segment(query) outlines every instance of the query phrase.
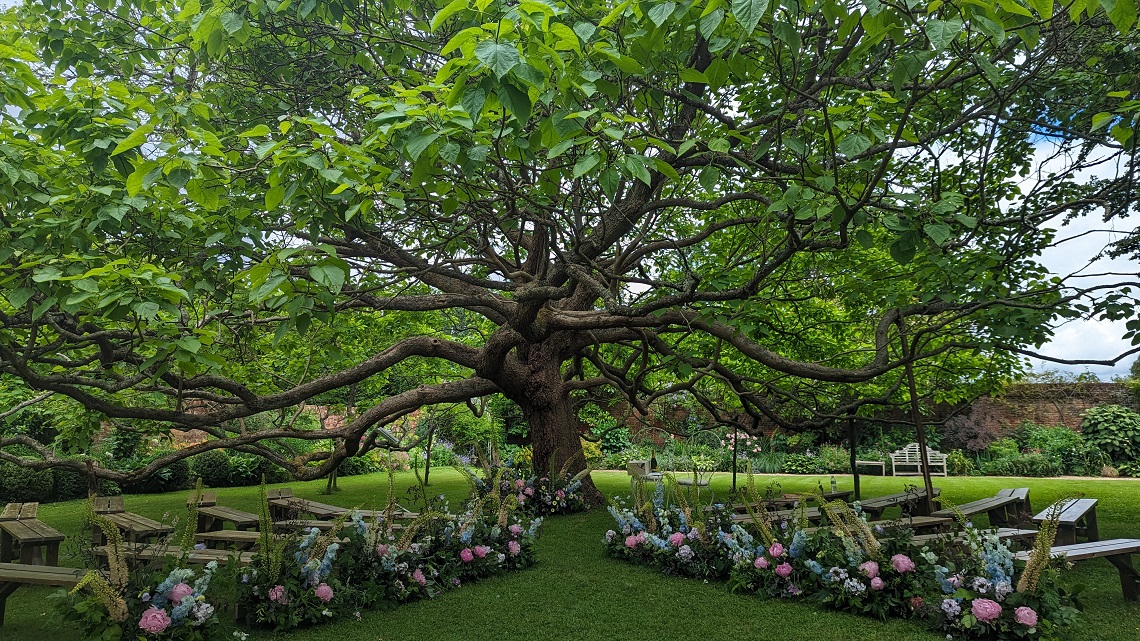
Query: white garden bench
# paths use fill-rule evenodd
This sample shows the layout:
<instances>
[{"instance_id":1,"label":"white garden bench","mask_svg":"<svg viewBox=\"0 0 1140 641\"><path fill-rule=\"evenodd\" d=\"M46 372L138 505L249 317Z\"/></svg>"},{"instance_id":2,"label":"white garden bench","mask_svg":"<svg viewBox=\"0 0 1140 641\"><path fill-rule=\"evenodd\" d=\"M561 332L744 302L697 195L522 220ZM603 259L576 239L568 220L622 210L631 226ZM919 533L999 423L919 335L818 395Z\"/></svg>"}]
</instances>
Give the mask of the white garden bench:
<instances>
[{"instance_id":1,"label":"white garden bench","mask_svg":"<svg viewBox=\"0 0 1140 641\"><path fill-rule=\"evenodd\" d=\"M892 474L896 476L915 476L923 474L923 467L919 450L919 444L913 443L891 454ZM927 465L931 475L947 476L947 455L932 449L927 449Z\"/></svg>"}]
</instances>

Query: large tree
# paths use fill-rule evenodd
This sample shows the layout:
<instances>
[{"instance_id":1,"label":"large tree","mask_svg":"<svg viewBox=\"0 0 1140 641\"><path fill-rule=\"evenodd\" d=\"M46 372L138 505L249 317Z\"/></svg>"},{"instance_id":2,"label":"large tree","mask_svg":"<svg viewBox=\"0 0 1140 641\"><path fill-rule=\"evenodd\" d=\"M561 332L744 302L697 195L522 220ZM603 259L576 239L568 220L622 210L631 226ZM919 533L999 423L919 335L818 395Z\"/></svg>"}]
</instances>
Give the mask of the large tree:
<instances>
[{"instance_id":1,"label":"large tree","mask_svg":"<svg viewBox=\"0 0 1140 641\"><path fill-rule=\"evenodd\" d=\"M233 427L240 417L284 408L366 381L406 362L427 361L438 375L384 397L334 433L342 444L322 464L294 468L302 476L324 475L343 457L376 444L375 429L421 407L501 393L519 405L530 425L536 467L583 466L571 391L611 385L637 407L662 394L689 392L710 402L729 393L745 414L776 417L795 390L882 381L909 362L942 367L962 353L996 354L1045 342L1050 321L1093 293L1050 278L1035 258L1053 237L1040 224L1058 214L1091 212L1128 189L1131 144L1108 149L1120 175L1081 178L1102 156L1085 154L1101 125L1078 95L1055 100L1064 72L1086 62L1059 55L1113 30L1095 2L1058 9L1050 1L984 0L894 4L873 0L589 1L393 0L374 2L41 0L6 15L0 71L7 103L0 132L0 371L111 419L209 431L213 440L170 456L296 435L288 426L252 432ZM352 338L368 355L318 375L268 380L231 361L245 343L293 334L332 337L350 317L379 315L405 324L383 336ZM1051 176L1023 186L1043 144L1056 151ZM1124 32L1136 22L1134 3L1116 0L1106 15ZM826 413L842 416L875 399L854 399ZM801 398L794 413L810 422L820 411ZM30 464L68 466L41 449ZM0 458L21 458L2 447L29 443L0 438Z\"/></svg>"}]
</instances>

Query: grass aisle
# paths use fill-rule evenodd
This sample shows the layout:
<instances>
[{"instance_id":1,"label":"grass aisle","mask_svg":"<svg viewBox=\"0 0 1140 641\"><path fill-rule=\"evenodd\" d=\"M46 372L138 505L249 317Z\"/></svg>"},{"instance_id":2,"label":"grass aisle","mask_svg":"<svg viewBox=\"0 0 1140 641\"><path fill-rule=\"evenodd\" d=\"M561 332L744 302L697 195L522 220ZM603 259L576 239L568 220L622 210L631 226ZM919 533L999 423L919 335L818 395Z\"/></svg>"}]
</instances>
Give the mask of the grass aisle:
<instances>
[{"instance_id":1,"label":"grass aisle","mask_svg":"<svg viewBox=\"0 0 1140 641\"><path fill-rule=\"evenodd\" d=\"M360 621L351 620L281 635L262 633L250 638L296 641L423 641L524 639L538 641L553 639L634 641L772 639L814 641L878 640L887 641L936 641L943 638L905 621L884 623L820 609L810 605L761 600L755 597L731 594L723 584L673 578L605 557L600 540L613 521L603 510L546 520L539 543L539 564L531 570L462 587L436 598L381 612L364 612ZM1034 507L1042 508L1057 497L1077 491L1100 499L1099 514L1102 537L1140 537L1140 483L1127 481L972 478L937 479L945 497L959 503L991 495L1002 487L1030 486ZM1087 585L1085 622L1069 638L1075 641L1132 641L1140 637L1140 606L1123 602L1116 571L1104 560L1078 564L1075 576ZM52 619L45 598L52 591L23 589L8 600L8 625L0 629L0 639L26 641L71 641L81 638ZM367 504L384 491L385 476L342 478L342 492L327 498L319 495L323 482L290 484L299 495L349 506ZM185 493L126 497L129 509L154 517L183 514ZM71 536L76 536L82 505L73 502L42 507L43 519ZM432 470L433 490L447 494L454 504L463 498L467 487L453 470ZM220 503L255 511L256 488L220 489ZM594 473L600 489L611 496L629 492L625 473ZM757 477L761 486L777 480L785 492L812 488L820 479L816 477ZM863 478L866 496L899 491L900 479ZM720 475L713 484L719 493L727 490L728 475ZM398 477L399 493L412 481L409 474ZM841 486L850 487L850 478L837 477Z\"/></svg>"}]
</instances>

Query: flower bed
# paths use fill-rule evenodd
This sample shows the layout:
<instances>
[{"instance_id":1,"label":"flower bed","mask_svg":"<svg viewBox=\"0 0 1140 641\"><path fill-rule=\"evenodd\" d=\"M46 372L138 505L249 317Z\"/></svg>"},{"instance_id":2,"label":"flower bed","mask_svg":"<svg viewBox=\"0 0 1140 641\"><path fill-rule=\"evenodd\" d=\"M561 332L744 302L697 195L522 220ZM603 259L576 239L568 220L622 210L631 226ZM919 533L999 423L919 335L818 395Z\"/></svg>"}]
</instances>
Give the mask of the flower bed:
<instances>
[{"instance_id":1,"label":"flower bed","mask_svg":"<svg viewBox=\"0 0 1140 641\"><path fill-rule=\"evenodd\" d=\"M396 528L391 518L367 522L356 512L325 534L316 529L286 537L263 534L251 565L243 568L234 560L220 567L213 561L203 569L187 568L185 559L192 546L192 533L161 562L129 566L124 559L118 528L91 517L104 531L111 549L108 573L92 572L76 589L61 595L59 606L65 617L77 623L85 637L114 641L127 638L214 641L246 637L241 627L261 627L283 630L349 617L360 617L364 610L390 607L421 598L429 598L472 581L529 567L535 562L535 543L542 520L517 513L515 503L494 494L469 502L467 510L457 516L426 510L414 521ZM273 528L263 494L261 532L270 534Z\"/></svg>"},{"instance_id":2,"label":"flower bed","mask_svg":"<svg viewBox=\"0 0 1140 641\"><path fill-rule=\"evenodd\" d=\"M587 472L576 474L528 475L517 469L506 467L486 469L482 477L477 476L465 468L459 468L464 472L472 486L474 496L485 497L493 491L505 497L512 496L520 511L529 514L544 516L575 513L585 511L589 508L582 491L581 479Z\"/></svg>"},{"instance_id":3,"label":"flower bed","mask_svg":"<svg viewBox=\"0 0 1140 641\"><path fill-rule=\"evenodd\" d=\"M727 580L732 590L750 592L768 598L810 600L839 610L880 618L909 618L925 620L955 639L1024 639L1053 638L1079 614L1073 593L1063 586L1059 571L1049 565L1048 550L1052 537L1047 533L1038 543L1042 550L1017 577L1008 543L968 526L964 543L941 539L919 551L909 546L910 531L903 527L886 530L869 522L842 504L828 504L831 526L808 532L807 523L754 521L754 534L731 522L731 513L720 506L695 518L692 508L665 505L660 494L642 510L611 507L617 526L604 535L609 554L632 562L661 568L666 573L697 578Z\"/></svg>"}]
</instances>

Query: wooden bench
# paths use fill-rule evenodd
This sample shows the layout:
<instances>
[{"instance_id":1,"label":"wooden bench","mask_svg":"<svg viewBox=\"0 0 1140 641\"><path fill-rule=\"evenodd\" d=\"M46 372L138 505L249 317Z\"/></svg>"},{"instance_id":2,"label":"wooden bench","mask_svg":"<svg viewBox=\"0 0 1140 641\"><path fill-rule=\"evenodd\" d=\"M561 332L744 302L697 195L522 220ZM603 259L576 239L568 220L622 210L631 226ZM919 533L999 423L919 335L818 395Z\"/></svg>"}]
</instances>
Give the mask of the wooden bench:
<instances>
[{"instance_id":1,"label":"wooden bench","mask_svg":"<svg viewBox=\"0 0 1140 641\"><path fill-rule=\"evenodd\" d=\"M923 531L930 530L936 532L942 532L949 529L953 522L953 519L942 517L920 516L915 516L908 519L904 518L876 523L877 526L881 526L886 528L899 527L903 527L911 529L915 531ZM811 527L804 530L809 535L820 529L820 527ZM932 534L927 536L945 536L945 534Z\"/></svg>"},{"instance_id":2,"label":"wooden bench","mask_svg":"<svg viewBox=\"0 0 1140 641\"><path fill-rule=\"evenodd\" d=\"M48 586L71 588L75 587L82 579L86 573L84 569L43 566L31 566L24 564L0 563L0 626L3 625L7 598L23 585Z\"/></svg>"},{"instance_id":3,"label":"wooden bench","mask_svg":"<svg viewBox=\"0 0 1140 641\"><path fill-rule=\"evenodd\" d=\"M192 550L184 557L187 563L199 565L204 565L212 561L224 564L235 561L243 566L251 564L254 555L250 552L239 552L207 549L203 550ZM150 561L162 559L169 557L182 557L180 548L165 545L141 543L124 543L123 549L124 557L133 560ZM104 558L109 556L109 546L98 546L92 550L97 557Z\"/></svg>"},{"instance_id":4,"label":"wooden bench","mask_svg":"<svg viewBox=\"0 0 1140 641\"><path fill-rule=\"evenodd\" d=\"M820 521L823 516L819 507L810 507L802 509L791 509L761 512L758 516L773 522L798 518L802 515L808 521L814 523ZM748 514L737 514L732 517L732 522L744 524L752 522L752 516Z\"/></svg>"},{"instance_id":5,"label":"wooden bench","mask_svg":"<svg viewBox=\"0 0 1140 641\"><path fill-rule=\"evenodd\" d=\"M923 462L921 461L920 448L917 443L912 443L890 455L893 476L923 475ZM926 465L932 475L947 476L947 455L935 450L928 448ZM938 468L942 471L934 471Z\"/></svg>"},{"instance_id":6,"label":"wooden bench","mask_svg":"<svg viewBox=\"0 0 1140 641\"><path fill-rule=\"evenodd\" d=\"M1140 575L1133 566L1131 556L1140 553L1140 539L1113 539L1104 541L1092 541L1084 543L1055 546L1050 549L1050 557L1061 557L1073 562L1083 560L1097 558L1105 558L1117 568L1120 577L1124 599L1132 601L1140 600ZM1028 561L1031 551L1016 553L1015 560Z\"/></svg>"},{"instance_id":7,"label":"wooden bench","mask_svg":"<svg viewBox=\"0 0 1140 641\"><path fill-rule=\"evenodd\" d=\"M135 542L144 541L174 533L173 527L140 515L125 511L125 505L122 496L114 497L95 497L94 502L94 509L96 513L105 517L117 526L123 534L126 540ZM101 530L95 526L92 539L94 545L103 545L105 541Z\"/></svg>"},{"instance_id":8,"label":"wooden bench","mask_svg":"<svg viewBox=\"0 0 1140 641\"><path fill-rule=\"evenodd\" d=\"M213 505L198 508L196 530L198 532L205 532L218 531L224 528L225 523L232 523L236 530L256 529L259 525L259 519L258 515L225 506Z\"/></svg>"},{"instance_id":9,"label":"wooden bench","mask_svg":"<svg viewBox=\"0 0 1140 641\"><path fill-rule=\"evenodd\" d=\"M38 503L11 503L6 505L4 511L0 515L0 563L8 563L14 560L16 546L20 551L20 563L30 565L35 564L58 565L60 543L65 539L64 535L37 519Z\"/></svg>"},{"instance_id":10,"label":"wooden bench","mask_svg":"<svg viewBox=\"0 0 1140 641\"><path fill-rule=\"evenodd\" d=\"M1009 507L1015 506L1015 517L1017 508L1023 505L1028 499L1028 488L1019 488L1015 490L1003 490L993 497L973 501L951 508L936 511L931 514L937 516L954 517L958 512L968 517L983 513L988 514L989 524L994 527L1005 525L1010 521Z\"/></svg>"},{"instance_id":11,"label":"wooden bench","mask_svg":"<svg viewBox=\"0 0 1140 641\"><path fill-rule=\"evenodd\" d=\"M240 551L255 551L260 543L261 533L257 531L233 530L218 530L214 531L200 532L195 535L195 540L205 544L209 549L230 548Z\"/></svg>"},{"instance_id":12,"label":"wooden bench","mask_svg":"<svg viewBox=\"0 0 1140 641\"><path fill-rule=\"evenodd\" d=\"M1090 541L1099 541L1099 534L1096 513L1097 499L1082 498L1078 499L1063 499L1035 515L1032 520L1036 523L1040 523L1048 519L1055 510L1059 509L1060 513L1058 517L1058 528L1055 544L1063 546L1077 543L1078 535L1083 536Z\"/></svg>"},{"instance_id":13,"label":"wooden bench","mask_svg":"<svg viewBox=\"0 0 1140 641\"><path fill-rule=\"evenodd\" d=\"M999 540L1026 541L1032 541L1037 536L1038 530L1003 527L984 531L985 534L993 534L997 536ZM911 538L910 544L915 547L922 547L936 540L944 539L948 536L944 533L939 534L935 534L917 535ZM958 543L966 540L965 534L959 533L952 537L952 541Z\"/></svg>"},{"instance_id":14,"label":"wooden bench","mask_svg":"<svg viewBox=\"0 0 1140 641\"><path fill-rule=\"evenodd\" d=\"M765 498L759 501L735 503L730 506L735 513L746 513L750 507L753 511L760 510L784 509L789 508L802 501L814 501L816 494L806 494L786 493L781 495ZM845 501L853 494L853 490L844 490L833 492L824 492L821 497L826 501L840 500ZM711 506L705 510L711 512Z\"/></svg>"},{"instance_id":15,"label":"wooden bench","mask_svg":"<svg viewBox=\"0 0 1140 641\"><path fill-rule=\"evenodd\" d=\"M886 510L893 507L898 507L912 501L917 501L916 507L920 514L925 509L924 502L927 493L923 487L914 492L905 492L876 497L859 502L860 509L867 514L871 520L880 519ZM934 496L938 497L941 492L940 488L934 488ZM936 497L934 503L939 504Z\"/></svg>"},{"instance_id":16,"label":"wooden bench","mask_svg":"<svg viewBox=\"0 0 1140 641\"><path fill-rule=\"evenodd\" d=\"M878 467L880 476L886 476L886 465L883 461L879 460L870 461L866 460L856 460L855 463L856 467L862 466L865 467Z\"/></svg>"}]
</instances>

